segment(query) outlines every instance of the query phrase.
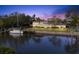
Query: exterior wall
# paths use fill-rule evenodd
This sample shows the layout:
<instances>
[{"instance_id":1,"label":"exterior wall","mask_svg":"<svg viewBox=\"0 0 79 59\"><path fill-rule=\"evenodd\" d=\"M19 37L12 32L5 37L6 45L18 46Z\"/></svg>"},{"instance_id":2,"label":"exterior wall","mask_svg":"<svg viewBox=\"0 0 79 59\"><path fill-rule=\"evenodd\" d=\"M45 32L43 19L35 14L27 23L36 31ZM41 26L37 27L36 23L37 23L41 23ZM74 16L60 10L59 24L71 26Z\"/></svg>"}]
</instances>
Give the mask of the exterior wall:
<instances>
[{"instance_id":1,"label":"exterior wall","mask_svg":"<svg viewBox=\"0 0 79 59\"><path fill-rule=\"evenodd\" d=\"M33 22L33 27L37 27L35 26L47 28L49 27L50 28L55 27L62 28L66 28L66 25L55 25L49 24L45 24L42 22L38 23L40 22Z\"/></svg>"},{"instance_id":2,"label":"exterior wall","mask_svg":"<svg viewBox=\"0 0 79 59\"><path fill-rule=\"evenodd\" d=\"M73 19L70 17L69 16L66 20L66 21L68 25L69 27L70 25L70 24Z\"/></svg>"},{"instance_id":3,"label":"exterior wall","mask_svg":"<svg viewBox=\"0 0 79 59\"><path fill-rule=\"evenodd\" d=\"M48 27L52 27L52 26L47 24L43 24L41 21L41 23L37 22L33 22L33 27L35 27L35 26L47 28Z\"/></svg>"}]
</instances>

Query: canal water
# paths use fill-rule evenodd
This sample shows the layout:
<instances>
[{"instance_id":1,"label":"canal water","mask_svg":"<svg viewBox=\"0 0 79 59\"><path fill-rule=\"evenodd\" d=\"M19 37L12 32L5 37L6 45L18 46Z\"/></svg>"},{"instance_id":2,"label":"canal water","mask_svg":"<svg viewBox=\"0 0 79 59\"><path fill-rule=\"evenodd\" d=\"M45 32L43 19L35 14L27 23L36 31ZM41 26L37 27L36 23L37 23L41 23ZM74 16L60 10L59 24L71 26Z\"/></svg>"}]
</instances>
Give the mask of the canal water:
<instances>
[{"instance_id":1,"label":"canal water","mask_svg":"<svg viewBox=\"0 0 79 59\"><path fill-rule=\"evenodd\" d=\"M63 36L49 35L35 34L31 34L29 33L21 35L15 34L11 35L6 33L7 34L0 34L0 45L11 48L14 48L15 49L15 53L18 54L69 54L74 53L72 54L77 53L79 53L79 38L75 36L74 37L70 36Z\"/></svg>"}]
</instances>

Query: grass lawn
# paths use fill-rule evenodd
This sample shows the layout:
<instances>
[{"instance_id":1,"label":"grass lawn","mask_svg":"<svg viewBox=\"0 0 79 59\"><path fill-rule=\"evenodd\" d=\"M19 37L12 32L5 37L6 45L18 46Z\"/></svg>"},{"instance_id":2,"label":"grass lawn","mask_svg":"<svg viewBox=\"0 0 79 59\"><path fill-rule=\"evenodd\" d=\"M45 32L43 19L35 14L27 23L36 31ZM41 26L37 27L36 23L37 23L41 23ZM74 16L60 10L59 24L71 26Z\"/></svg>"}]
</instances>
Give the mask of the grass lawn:
<instances>
[{"instance_id":1,"label":"grass lawn","mask_svg":"<svg viewBox=\"0 0 79 59\"><path fill-rule=\"evenodd\" d=\"M66 28L40 28L35 27L27 29L29 31L49 31L54 32L52 31L57 32L66 32L70 31Z\"/></svg>"}]
</instances>

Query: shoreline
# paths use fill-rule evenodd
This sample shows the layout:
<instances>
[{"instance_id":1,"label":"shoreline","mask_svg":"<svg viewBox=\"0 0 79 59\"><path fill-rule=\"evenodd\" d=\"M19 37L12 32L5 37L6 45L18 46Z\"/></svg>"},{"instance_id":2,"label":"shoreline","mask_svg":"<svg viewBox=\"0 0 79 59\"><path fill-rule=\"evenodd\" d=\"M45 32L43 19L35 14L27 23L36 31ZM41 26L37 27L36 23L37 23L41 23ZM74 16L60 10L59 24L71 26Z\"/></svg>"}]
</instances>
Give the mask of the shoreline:
<instances>
[{"instance_id":1,"label":"shoreline","mask_svg":"<svg viewBox=\"0 0 79 59\"><path fill-rule=\"evenodd\" d=\"M62 32L50 31L46 31L42 30L44 31L36 30L24 30L24 34L30 33L34 34L47 35L53 35L66 36L79 36L79 32L64 32L60 31ZM10 31L0 31L0 33L8 33Z\"/></svg>"},{"instance_id":2,"label":"shoreline","mask_svg":"<svg viewBox=\"0 0 79 59\"><path fill-rule=\"evenodd\" d=\"M79 36L79 32L55 32L43 31L35 31L36 34L43 34L41 35L45 34L50 35L54 35L67 36Z\"/></svg>"},{"instance_id":3,"label":"shoreline","mask_svg":"<svg viewBox=\"0 0 79 59\"><path fill-rule=\"evenodd\" d=\"M30 30L32 31L27 30L26 32L25 30L25 33L29 33L41 35L52 35L65 36L79 36L79 32L57 32L51 31L53 32L47 31L39 31L41 30L37 31L39 30L34 31Z\"/></svg>"},{"instance_id":4,"label":"shoreline","mask_svg":"<svg viewBox=\"0 0 79 59\"><path fill-rule=\"evenodd\" d=\"M47 35L55 35L68 36L79 36L79 32L73 31L69 31L66 29L60 30L62 29L58 29L54 31L54 29L52 29L46 28L48 29L40 28L31 28L24 30L26 33L29 32L34 34Z\"/></svg>"}]
</instances>

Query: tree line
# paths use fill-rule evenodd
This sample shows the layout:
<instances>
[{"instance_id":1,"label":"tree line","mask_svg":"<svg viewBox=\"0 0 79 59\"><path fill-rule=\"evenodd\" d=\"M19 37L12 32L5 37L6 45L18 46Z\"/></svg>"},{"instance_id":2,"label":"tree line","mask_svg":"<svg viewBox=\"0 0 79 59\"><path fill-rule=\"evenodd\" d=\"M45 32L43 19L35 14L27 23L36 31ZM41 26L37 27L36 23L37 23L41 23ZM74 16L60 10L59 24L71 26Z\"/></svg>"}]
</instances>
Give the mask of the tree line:
<instances>
[{"instance_id":1,"label":"tree line","mask_svg":"<svg viewBox=\"0 0 79 59\"><path fill-rule=\"evenodd\" d=\"M0 16L0 28L6 28L17 27L17 12L13 13L12 13L8 15ZM26 27L24 26L29 27L32 25L33 20L32 19L34 18L29 15L27 15L20 13L18 15L18 27Z\"/></svg>"},{"instance_id":2,"label":"tree line","mask_svg":"<svg viewBox=\"0 0 79 59\"><path fill-rule=\"evenodd\" d=\"M65 20L66 25L68 25L72 27L74 27L79 26L79 9L75 7L71 8L71 6L67 11L65 15L66 21ZM71 19L70 23L67 23L67 20L68 18Z\"/></svg>"}]
</instances>

